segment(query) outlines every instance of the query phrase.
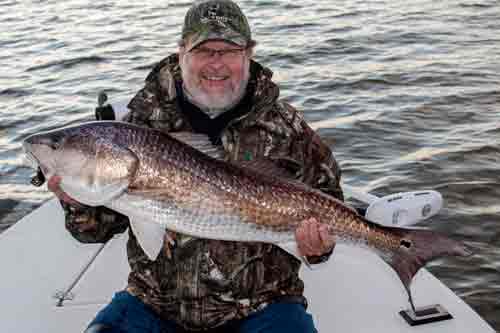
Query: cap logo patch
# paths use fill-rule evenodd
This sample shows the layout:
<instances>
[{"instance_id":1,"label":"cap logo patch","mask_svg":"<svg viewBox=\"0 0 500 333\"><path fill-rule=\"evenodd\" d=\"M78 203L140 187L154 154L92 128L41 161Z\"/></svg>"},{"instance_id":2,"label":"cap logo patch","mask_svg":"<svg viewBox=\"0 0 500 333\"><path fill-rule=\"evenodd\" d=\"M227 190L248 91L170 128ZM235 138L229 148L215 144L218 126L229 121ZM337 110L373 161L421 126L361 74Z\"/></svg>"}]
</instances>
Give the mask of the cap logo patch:
<instances>
[{"instance_id":1,"label":"cap logo patch","mask_svg":"<svg viewBox=\"0 0 500 333\"><path fill-rule=\"evenodd\" d=\"M201 17L201 22L203 23L207 23L211 21L215 21L216 22L220 25L224 27L225 27L227 22L230 21L228 17L218 15L217 13L219 10L219 4L212 4L208 9L204 17Z\"/></svg>"}]
</instances>

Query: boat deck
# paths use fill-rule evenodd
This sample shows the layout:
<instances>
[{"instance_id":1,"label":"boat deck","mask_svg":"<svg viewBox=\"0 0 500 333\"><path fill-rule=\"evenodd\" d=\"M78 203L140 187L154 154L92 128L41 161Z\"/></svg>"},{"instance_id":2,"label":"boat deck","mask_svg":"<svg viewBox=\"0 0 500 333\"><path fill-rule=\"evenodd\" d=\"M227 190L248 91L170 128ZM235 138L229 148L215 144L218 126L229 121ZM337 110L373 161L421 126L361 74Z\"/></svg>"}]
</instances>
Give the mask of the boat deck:
<instances>
[{"instance_id":1,"label":"boat deck","mask_svg":"<svg viewBox=\"0 0 500 333\"><path fill-rule=\"evenodd\" d=\"M64 227L63 213L57 200L51 200L0 235L0 256L2 264L0 283L2 332L81 332L99 309L109 302L114 292L124 288L129 268L126 259L127 232L117 236L105 244L82 244L72 238ZM411 327L399 314L400 310L408 308L407 296L401 283L392 269L373 253L367 250L339 245L328 263L312 271L305 268L301 273L306 285L306 292L310 305L309 309L320 332L360 332L364 331L389 333L414 332L472 332L479 333L495 331L465 303L424 268L416 275L412 288L417 307L439 303L454 316L452 320Z\"/></svg>"}]
</instances>

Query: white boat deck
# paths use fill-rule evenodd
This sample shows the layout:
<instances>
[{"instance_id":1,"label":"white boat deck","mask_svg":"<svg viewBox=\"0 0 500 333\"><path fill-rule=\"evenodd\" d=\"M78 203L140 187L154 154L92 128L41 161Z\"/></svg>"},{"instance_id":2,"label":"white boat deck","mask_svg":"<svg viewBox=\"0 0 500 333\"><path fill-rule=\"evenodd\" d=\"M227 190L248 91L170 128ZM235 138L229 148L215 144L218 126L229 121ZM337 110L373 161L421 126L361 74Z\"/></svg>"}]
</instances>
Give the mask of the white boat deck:
<instances>
[{"instance_id":1,"label":"white boat deck","mask_svg":"<svg viewBox=\"0 0 500 333\"><path fill-rule=\"evenodd\" d=\"M99 244L82 244L73 239L65 229L62 210L56 200L51 200L0 235L0 258L2 269L0 280L0 293L3 297L0 311L2 332L81 332L99 309L109 302L114 292L124 288L129 270L125 251L126 233L114 238L104 246ZM302 275L306 283L306 292L310 305L309 310L313 315L320 332L382 332L386 333L415 332L468 332L482 333L495 332L484 320L450 290L425 270L421 270L414 280L413 289L416 305L421 306L440 303L455 317L451 320L412 327L407 324L397 312L408 307L406 293L394 272L374 254L366 250L338 245L329 263L312 272L304 268ZM65 294L68 299L60 302L55 294Z\"/></svg>"}]
</instances>

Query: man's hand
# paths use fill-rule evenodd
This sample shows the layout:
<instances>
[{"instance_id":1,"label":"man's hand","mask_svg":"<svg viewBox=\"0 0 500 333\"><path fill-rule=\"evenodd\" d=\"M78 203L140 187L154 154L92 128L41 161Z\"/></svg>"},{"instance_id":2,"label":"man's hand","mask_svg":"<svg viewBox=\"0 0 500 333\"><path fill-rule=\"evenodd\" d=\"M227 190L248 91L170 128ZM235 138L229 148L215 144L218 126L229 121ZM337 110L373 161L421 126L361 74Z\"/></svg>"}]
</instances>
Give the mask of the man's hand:
<instances>
[{"instance_id":1,"label":"man's hand","mask_svg":"<svg viewBox=\"0 0 500 333\"><path fill-rule=\"evenodd\" d=\"M335 235L330 234L328 225L319 222L313 217L302 222L296 230L295 235L298 247L299 253L304 256L320 256L331 251L335 246Z\"/></svg>"},{"instance_id":2,"label":"man's hand","mask_svg":"<svg viewBox=\"0 0 500 333\"><path fill-rule=\"evenodd\" d=\"M48 180L47 184L48 190L54 193L58 199L70 205L77 206L82 206L82 204L73 199L60 188L61 177L57 176L53 176Z\"/></svg>"}]
</instances>

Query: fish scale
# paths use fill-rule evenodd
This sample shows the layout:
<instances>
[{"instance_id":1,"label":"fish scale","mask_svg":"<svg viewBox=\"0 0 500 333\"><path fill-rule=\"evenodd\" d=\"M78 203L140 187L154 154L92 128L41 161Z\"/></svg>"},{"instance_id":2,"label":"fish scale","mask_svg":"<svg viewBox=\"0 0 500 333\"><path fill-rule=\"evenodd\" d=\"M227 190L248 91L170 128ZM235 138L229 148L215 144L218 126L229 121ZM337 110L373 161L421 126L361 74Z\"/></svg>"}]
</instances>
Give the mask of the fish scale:
<instances>
[{"instance_id":1,"label":"fish scale","mask_svg":"<svg viewBox=\"0 0 500 333\"><path fill-rule=\"evenodd\" d=\"M102 205L128 216L137 240L151 259L155 259L162 246L166 229L197 237L222 240L272 243L283 248L303 261L295 243L295 229L305 220L312 217L321 223L328 225L337 242L365 246L374 250L396 271L411 299L410 283L417 271L432 259L446 255L466 256L472 254L466 245L432 231L381 226L367 220L342 202L317 190L295 181L262 173L250 168L228 163L213 157L222 156L218 148L211 145L206 136L180 133L170 135L159 131L121 122L91 122L29 136L23 143L23 148L30 159L36 162L48 180L53 175L61 176L61 187L69 196L87 205Z\"/></svg>"}]
</instances>

